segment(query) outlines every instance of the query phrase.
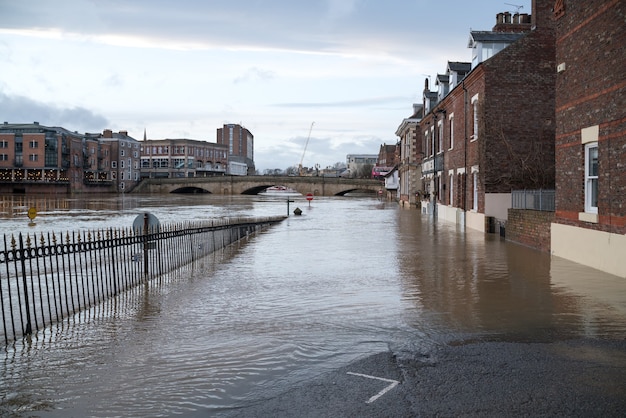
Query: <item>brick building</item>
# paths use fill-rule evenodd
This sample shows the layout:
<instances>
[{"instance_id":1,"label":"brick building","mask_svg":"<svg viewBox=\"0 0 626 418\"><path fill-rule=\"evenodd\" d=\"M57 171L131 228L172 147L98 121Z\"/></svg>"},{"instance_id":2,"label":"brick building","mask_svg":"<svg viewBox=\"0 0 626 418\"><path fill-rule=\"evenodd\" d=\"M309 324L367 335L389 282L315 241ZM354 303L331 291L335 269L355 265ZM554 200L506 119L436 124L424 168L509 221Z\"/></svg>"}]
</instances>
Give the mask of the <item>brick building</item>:
<instances>
[{"instance_id":1,"label":"brick building","mask_svg":"<svg viewBox=\"0 0 626 418\"><path fill-rule=\"evenodd\" d=\"M97 134L96 137L98 141L106 146L110 155L110 178L113 183L114 189L120 192L127 192L132 190L141 180L140 169L140 148L139 141L129 136L127 131L114 132L109 129L105 129L102 134Z\"/></svg>"},{"instance_id":2,"label":"brick building","mask_svg":"<svg viewBox=\"0 0 626 418\"><path fill-rule=\"evenodd\" d=\"M511 191L515 189L554 188L554 81L554 33L551 0L533 0L532 15L502 13L497 15L496 24L491 31L474 31L470 33L469 46L472 50L472 63L448 63L445 76L437 77L437 92L431 92L426 79L424 94L424 118L420 121L418 134L421 139L423 191L422 211L485 232L489 227L489 220L507 221L507 209L511 207Z\"/></svg>"},{"instance_id":3,"label":"brick building","mask_svg":"<svg viewBox=\"0 0 626 418\"><path fill-rule=\"evenodd\" d=\"M403 120L396 130L395 134L399 137L398 163L398 197L400 206L406 208L413 207L417 202L416 194L422 189L421 172L421 166L422 146L417 133L418 125L422 118L423 112L423 104L413 104L413 114Z\"/></svg>"},{"instance_id":4,"label":"brick building","mask_svg":"<svg viewBox=\"0 0 626 418\"><path fill-rule=\"evenodd\" d=\"M626 66L626 2L619 0L560 1L553 2L554 10L551 17L555 22L556 42L556 203L555 221L551 226L551 250L553 254L626 278L626 264L623 260L626 248L626 84L624 73Z\"/></svg>"},{"instance_id":5,"label":"brick building","mask_svg":"<svg viewBox=\"0 0 626 418\"><path fill-rule=\"evenodd\" d=\"M226 145L191 139L169 139L153 140L144 139L140 146L141 152L141 176L148 178L202 177L226 174L228 165L228 149Z\"/></svg>"},{"instance_id":6,"label":"brick building","mask_svg":"<svg viewBox=\"0 0 626 418\"><path fill-rule=\"evenodd\" d=\"M398 159L398 145L394 145L382 144L379 149L379 152L376 163L372 171L372 178L381 179L388 173L392 170L396 163Z\"/></svg>"},{"instance_id":7,"label":"brick building","mask_svg":"<svg viewBox=\"0 0 626 418\"><path fill-rule=\"evenodd\" d=\"M63 193L115 191L111 177L108 152L110 146L100 143L96 136L89 134L82 134L59 127L47 127L35 122L31 124L12 124L5 122L0 128L0 191L7 193Z\"/></svg>"},{"instance_id":8,"label":"brick building","mask_svg":"<svg viewBox=\"0 0 626 418\"><path fill-rule=\"evenodd\" d=\"M235 124L226 124L221 128L217 128L217 143L228 147L228 160L233 163L244 164L247 166L247 174L251 175L255 174L254 151L254 137L250 131L241 125Z\"/></svg>"}]
</instances>

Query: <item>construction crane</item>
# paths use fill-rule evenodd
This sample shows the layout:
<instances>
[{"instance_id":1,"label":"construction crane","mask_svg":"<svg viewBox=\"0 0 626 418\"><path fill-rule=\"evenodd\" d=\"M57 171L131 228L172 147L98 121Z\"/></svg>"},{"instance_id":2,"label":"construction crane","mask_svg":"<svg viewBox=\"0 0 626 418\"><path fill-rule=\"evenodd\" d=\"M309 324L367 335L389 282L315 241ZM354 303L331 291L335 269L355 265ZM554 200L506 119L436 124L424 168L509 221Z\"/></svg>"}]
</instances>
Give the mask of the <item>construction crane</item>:
<instances>
[{"instance_id":1,"label":"construction crane","mask_svg":"<svg viewBox=\"0 0 626 418\"><path fill-rule=\"evenodd\" d=\"M314 120L311 124L307 139L305 145L301 160L299 164L298 171L299 176L303 176L303 162L307 148L310 138L313 127L314 123L315 124Z\"/></svg>"}]
</instances>

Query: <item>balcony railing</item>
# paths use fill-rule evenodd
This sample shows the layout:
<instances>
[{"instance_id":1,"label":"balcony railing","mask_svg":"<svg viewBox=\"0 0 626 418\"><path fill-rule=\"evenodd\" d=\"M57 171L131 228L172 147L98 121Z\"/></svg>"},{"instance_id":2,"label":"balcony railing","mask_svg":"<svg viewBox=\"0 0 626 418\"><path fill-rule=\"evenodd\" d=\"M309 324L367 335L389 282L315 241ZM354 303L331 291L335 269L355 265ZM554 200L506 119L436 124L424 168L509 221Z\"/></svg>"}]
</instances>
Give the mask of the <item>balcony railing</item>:
<instances>
[{"instance_id":1,"label":"balcony railing","mask_svg":"<svg viewBox=\"0 0 626 418\"><path fill-rule=\"evenodd\" d=\"M518 190L512 191L512 209L522 209L555 212L555 190L548 190L540 189L538 190Z\"/></svg>"}]
</instances>

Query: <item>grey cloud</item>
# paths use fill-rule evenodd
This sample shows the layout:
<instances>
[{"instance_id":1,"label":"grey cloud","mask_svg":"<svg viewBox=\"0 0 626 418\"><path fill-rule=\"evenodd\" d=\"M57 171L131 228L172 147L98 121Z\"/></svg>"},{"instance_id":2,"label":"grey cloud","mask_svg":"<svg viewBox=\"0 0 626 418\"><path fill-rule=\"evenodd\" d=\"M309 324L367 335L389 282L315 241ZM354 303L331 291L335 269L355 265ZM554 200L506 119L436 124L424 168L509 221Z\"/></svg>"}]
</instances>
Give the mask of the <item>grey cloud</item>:
<instances>
[{"instance_id":1,"label":"grey cloud","mask_svg":"<svg viewBox=\"0 0 626 418\"><path fill-rule=\"evenodd\" d=\"M57 29L62 31L96 35L113 34L119 36L137 36L161 44L165 42L219 45L235 48L239 47L266 48L304 51L327 52L350 49L354 45L360 49L373 47L390 52L395 49L395 53L406 54L407 39L415 38L415 17L423 13L425 6L413 1L375 2L360 2L356 0L328 0L324 2L299 2L272 0L261 2L254 0L242 0L236 3L209 2L194 0L183 0L174 2L167 0L146 0L97 2L80 0L59 0L52 2L7 2L0 14L0 28L18 28Z\"/></svg>"},{"instance_id":2,"label":"grey cloud","mask_svg":"<svg viewBox=\"0 0 626 418\"><path fill-rule=\"evenodd\" d=\"M83 132L98 132L109 125L109 121L103 116L95 113L83 107L63 108L35 101L29 98L22 96L10 96L0 92L0 106L1 112L0 116L3 120L10 123L28 123L37 121L46 126L58 126L63 127L69 130Z\"/></svg>"}]
</instances>

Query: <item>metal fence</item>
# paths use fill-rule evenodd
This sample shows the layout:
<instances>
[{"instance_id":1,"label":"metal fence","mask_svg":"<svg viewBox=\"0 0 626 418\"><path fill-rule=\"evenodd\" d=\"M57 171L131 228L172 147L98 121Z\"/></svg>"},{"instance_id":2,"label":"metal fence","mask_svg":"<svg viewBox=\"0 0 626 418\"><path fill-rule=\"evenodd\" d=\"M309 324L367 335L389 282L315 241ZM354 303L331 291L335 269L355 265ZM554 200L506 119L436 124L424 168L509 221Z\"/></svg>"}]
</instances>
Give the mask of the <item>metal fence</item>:
<instances>
[{"instance_id":1,"label":"metal fence","mask_svg":"<svg viewBox=\"0 0 626 418\"><path fill-rule=\"evenodd\" d=\"M538 190L517 190L512 192L512 209L523 209L555 212L555 190L548 190L540 189Z\"/></svg>"},{"instance_id":2,"label":"metal fence","mask_svg":"<svg viewBox=\"0 0 626 418\"><path fill-rule=\"evenodd\" d=\"M130 229L110 229L94 231L39 235L22 234L6 236L0 244L0 307L2 323L1 336L6 344L100 303L126 290L157 278L163 278L185 266L192 266L201 258L267 226L281 221L285 217L268 217L264 218L237 218L223 219L202 223L189 223L165 225L153 228L144 227L142 231Z\"/></svg>"}]
</instances>

